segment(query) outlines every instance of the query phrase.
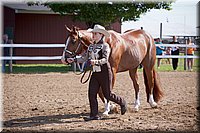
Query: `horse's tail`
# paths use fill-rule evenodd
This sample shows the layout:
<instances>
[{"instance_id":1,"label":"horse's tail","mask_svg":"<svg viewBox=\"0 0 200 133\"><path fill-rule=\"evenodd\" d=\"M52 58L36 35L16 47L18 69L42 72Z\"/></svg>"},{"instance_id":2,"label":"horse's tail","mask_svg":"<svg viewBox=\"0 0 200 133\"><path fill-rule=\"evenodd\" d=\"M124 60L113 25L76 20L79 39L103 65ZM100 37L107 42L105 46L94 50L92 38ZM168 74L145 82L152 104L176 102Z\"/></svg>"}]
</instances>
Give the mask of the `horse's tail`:
<instances>
[{"instance_id":1,"label":"horse's tail","mask_svg":"<svg viewBox=\"0 0 200 133\"><path fill-rule=\"evenodd\" d=\"M155 102L158 102L163 96L164 95L161 88L160 78L158 74L155 70L154 68L153 70L154 84L153 93L153 97L154 95Z\"/></svg>"},{"instance_id":2,"label":"horse's tail","mask_svg":"<svg viewBox=\"0 0 200 133\"><path fill-rule=\"evenodd\" d=\"M154 82L153 89L153 97L156 103L160 101L159 100L163 97L163 93L161 89L160 79L158 74L155 70L154 68L153 71L153 78ZM150 89L148 83L147 77L144 69L143 68L144 82L146 87L147 101L148 102L150 91L149 93Z\"/></svg>"}]
</instances>

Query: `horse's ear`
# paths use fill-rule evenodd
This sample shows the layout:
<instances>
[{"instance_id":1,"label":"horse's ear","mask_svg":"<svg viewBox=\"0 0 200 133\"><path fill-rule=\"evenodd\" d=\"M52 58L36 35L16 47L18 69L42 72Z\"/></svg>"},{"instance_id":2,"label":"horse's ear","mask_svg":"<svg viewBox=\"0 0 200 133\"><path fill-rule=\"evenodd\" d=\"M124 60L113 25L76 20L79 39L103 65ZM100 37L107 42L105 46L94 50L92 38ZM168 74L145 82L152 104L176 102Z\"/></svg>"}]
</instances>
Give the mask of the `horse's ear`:
<instances>
[{"instance_id":1,"label":"horse's ear","mask_svg":"<svg viewBox=\"0 0 200 133\"><path fill-rule=\"evenodd\" d=\"M69 32L71 32L71 29L69 28L65 25L66 30Z\"/></svg>"},{"instance_id":2,"label":"horse's ear","mask_svg":"<svg viewBox=\"0 0 200 133\"><path fill-rule=\"evenodd\" d=\"M72 30L75 34L77 30L75 26L73 26Z\"/></svg>"},{"instance_id":3,"label":"horse's ear","mask_svg":"<svg viewBox=\"0 0 200 133\"><path fill-rule=\"evenodd\" d=\"M74 28L72 28L74 32L76 32L81 29L75 26L72 27Z\"/></svg>"}]
</instances>

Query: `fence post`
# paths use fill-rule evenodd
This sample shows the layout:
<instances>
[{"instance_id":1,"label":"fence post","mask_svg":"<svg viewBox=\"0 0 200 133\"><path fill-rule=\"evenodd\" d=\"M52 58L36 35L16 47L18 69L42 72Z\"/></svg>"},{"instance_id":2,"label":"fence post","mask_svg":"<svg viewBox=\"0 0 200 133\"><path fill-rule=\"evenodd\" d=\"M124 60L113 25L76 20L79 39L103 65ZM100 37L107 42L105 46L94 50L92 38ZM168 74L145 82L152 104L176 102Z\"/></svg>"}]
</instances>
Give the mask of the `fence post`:
<instances>
[{"instance_id":1,"label":"fence post","mask_svg":"<svg viewBox=\"0 0 200 133\"><path fill-rule=\"evenodd\" d=\"M76 72L76 63L74 61L73 65L74 69L74 72Z\"/></svg>"},{"instance_id":2,"label":"fence post","mask_svg":"<svg viewBox=\"0 0 200 133\"><path fill-rule=\"evenodd\" d=\"M184 59L184 70L187 70L187 59L188 61L187 56L187 45L185 37L184 36L184 40L186 45L184 55L187 57L185 58Z\"/></svg>"},{"instance_id":3,"label":"fence post","mask_svg":"<svg viewBox=\"0 0 200 133\"><path fill-rule=\"evenodd\" d=\"M10 47L9 50L10 55L9 66L9 72L12 73L12 61L13 51L13 47Z\"/></svg>"},{"instance_id":4,"label":"fence post","mask_svg":"<svg viewBox=\"0 0 200 133\"><path fill-rule=\"evenodd\" d=\"M184 70L187 70L187 58L188 57L184 58ZM185 56L187 56L187 48L185 48L184 53Z\"/></svg>"},{"instance_id":5,"label":"fence post","mask_svg":"<svg viewBox=\"0 0 200 133\"><path fill-rule=\"evenodd\" d=\"M162 23L160 23L160 38L162 41Z\"/></svg>"}]
</instances>

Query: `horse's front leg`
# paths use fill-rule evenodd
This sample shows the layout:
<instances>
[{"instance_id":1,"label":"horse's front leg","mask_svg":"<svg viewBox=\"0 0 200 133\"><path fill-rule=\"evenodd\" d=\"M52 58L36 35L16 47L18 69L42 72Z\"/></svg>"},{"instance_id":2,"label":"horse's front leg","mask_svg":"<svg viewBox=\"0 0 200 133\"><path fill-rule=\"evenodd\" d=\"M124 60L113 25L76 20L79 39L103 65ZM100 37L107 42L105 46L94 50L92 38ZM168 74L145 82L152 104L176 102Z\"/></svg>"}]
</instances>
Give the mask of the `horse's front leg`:
<instances>
[{"instance_id":1,"label":"horse's front leg","mask_svg":"<svg viewBox=\"0 0 200 133\"><path fill-rule=\"evenodd\" d=\"M106 99L104 97L104 101L106 102L104 102L105 106L105 110L103 114L108 116L108 113L111 111L117 112L117 109L115 104L113 103L112 103ZM112 71L112 89L113 89L116 78L116 72L117 72L115 68L113 66Z\"/></svg>"},{"instance_id":2,"label":"horse's front leg","mask_svg":"<svg viewBox=\"0 0 200 133\"><path fill-rule=\"evenodd\" d=\"M109 101L108 103L107 98L106 100L103 94L102 88L100 88L98 94L100 98L105 105L105 110L103 114L106 115L108 115L108 112L110 112Z\"/></svg>"},{"instance_id":3,"label":"horse's front leg","mask_svg":"<svg viewBox=\"0 0 200 133\"><path fill-rule=\"evenodd\" d=\"M109 101L105 98L104 97L105 102L104 103L105 107L104 105L105 109L103 113L103 115L109 116L108 115L108 114L111 110L111 105Z\"/></svg>"},{"instance_id":4,"label":"horse's front leg","mask_svg":"<svg viewBox=\"0 0 200 133\"><path fill-rule=\"evenodd\" d=\"M104 99L105 103L104 101L105 109L103 115L109 116L109 112L112 111L117 112L117 110L116 105L112 103L105 98Z\"/></svg>"},{"instance_id":5,"label":"horse's front leg","mask_svg":"<svg viewBox=\"0 0 200 133\"><path fill-rule=\"evenodd\" d=\"M105 102L105 112L102 114L108 115L108 114L110 111L117 112L117 108L115 104L111 102L106 100L108 102ZM117 67L112 67L112 84L111 89L113 89L116 79L117 71Z\"/></svg>"},{"instance_id":6,"label":"horse's front leg","mask_svg":"<svg viewBox=\"0 0 200 133\"><path fill-rule=\"evenodd\" d=\"M105 107L103 115L109 116L108 115L108 113L115 108L115 105L114 104L110 104L112 103L110 102L104 97L103 93L102 88L100 88L98 94L100 98L104 104L105 106L103 107Z\"/></svg>"},{"instance_id":7,"label":"horse's front leg","mask_svg":"<svg viewBox=\"0 0 200 133\"><path fill-rule=\"evenodd\" d=\"M132 80L135 91L135 100L134 107L135 111L138 111L139 109L140 104L139 95L139 85L138 81L137 68L136 69L130 70L129 69L129 74Z\"/></svg>"}]
</instances>

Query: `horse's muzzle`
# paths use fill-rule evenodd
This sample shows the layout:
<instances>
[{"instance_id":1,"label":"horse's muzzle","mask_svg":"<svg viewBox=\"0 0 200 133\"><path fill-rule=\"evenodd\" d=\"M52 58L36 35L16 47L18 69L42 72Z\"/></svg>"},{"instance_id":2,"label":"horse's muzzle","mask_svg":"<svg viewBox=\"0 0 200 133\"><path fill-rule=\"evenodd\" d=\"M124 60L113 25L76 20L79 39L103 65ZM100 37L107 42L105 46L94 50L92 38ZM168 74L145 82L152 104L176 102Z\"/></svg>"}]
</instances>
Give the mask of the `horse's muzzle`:
<instances>
[{"instance_id":1,"label":"horse's muzzle","mask_svg":"<svg viewBox=\"0 0 200 133\"><path fill-rule=\"evenodd\" d=\"M67 65L68 64L69 64L66 58L62 57L61 56L61 61L62 63Z\"/></svg>"}]
</instances>

